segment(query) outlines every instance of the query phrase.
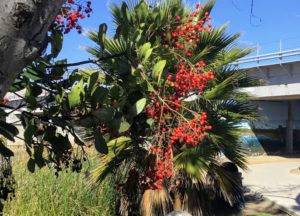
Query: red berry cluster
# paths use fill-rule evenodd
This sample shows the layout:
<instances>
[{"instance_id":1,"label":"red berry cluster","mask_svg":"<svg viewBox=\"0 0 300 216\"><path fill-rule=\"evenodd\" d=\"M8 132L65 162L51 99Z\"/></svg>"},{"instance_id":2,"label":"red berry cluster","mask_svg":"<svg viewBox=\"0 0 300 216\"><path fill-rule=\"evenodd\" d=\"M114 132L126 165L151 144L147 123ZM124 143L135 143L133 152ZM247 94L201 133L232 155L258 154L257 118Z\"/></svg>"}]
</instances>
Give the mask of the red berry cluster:
<instances>
[{"instance_id":1,"label":"red berry cluster","mask_svg":"<svg viewBox=\"0 0 300 216\"><path fill-rule=\"evenodd\" d=\"M91 1L88 1L84 0L84 2L81 1L83 0L67 0L61 11L61 14L59 15L55 18L55 22L60 26L62 31L66 34L70 32L70 30L75 28L78 32L78 33L82 33L82 28L79 22L80 19L84 19L86 16L89 17L92 10L91 5Z\"/></svg>"},{"instance_id":2,"label":"red berry cluster","mask_svg":"<svg viewBox=\"0 0 300 216\"><path fill-rule=\"evenodd\" d=\"M162 190L163 188L163 180L166 179L171 178L173 174L172 170L173 166L171 159L172 159L172 152L171 145L168 145L167 148L163 149L161 147L157 146L152 146L150 149L151 154L155 156L147 170L145 174L146 175L141 178L141 183L144 189L149 189L156 190L154 189Z\"/></svg>"},{"instance_id":3,"label":"red berry cluster","mask_svg":"<svg viewBox=\"0 0 300 216\"><path fill-rule=\"evenodd\" d=\"M174 129L171 135L170 140L170 144L174 144L175 142L179 142L180 144L194 147L199 145L201 142L206 136L205 131L210 130L213 128L209 125L208 125L206 113L202 112L198 119L194 119L185 124L181 125Z\"/></svg>"},{"instance_id":4,"label":"red berry cluster","mask_svg":"<svg viewBox=\"0 0 300 216\"><path fill-rule=\"evenodd\" d=\"M174 21L176 25L167 27L167 32L170 32L170 37L167 36L169 35L165 32L162 33L163 45L171 46L183 51L186 57L192 57L192 50L198 47L197 43L201 42L200 41L200 36L203 31L210 32L211 24L204 25L212 18L209 16L209 12L204 12L204 18L195 22L195 19L198 19L200 12L198 9L197 11L193 12L186 17L182 19L180 16L176 16ZM197 4L196 8L197 9L201 6ZM204 7L201 7L201 11L205 9Z\"/></svg>"},{"instance_id":5,"label":"red berry cluster","mask_svg":"<svg viewBox=\"0 0 300 216\"><path fill-rule=\"evenodd\" d=\"M180 99L172 95L163 95L162 94L161 99L164 100L163 102L158 100L157 96L153 93L150 93L149 96L151 100L150 104L147 106L146 110L147 114L153 118L156 121L160 120L162 124L164 121L161 117L171 112L173 111L171 110L179 111L181 106L181 102ZM160 92L161 89L160 90L158 87L157 92Z\"/></svg>"},{"instance_id":6,"label":"red berry cluster","mask_svg":"<svg viewBox=\"0 0 300 216\"><path fill-rule=\"evenodd\" d=\"M174 86L174 88L175 92L178 97L188 97L190 91L191 92L198 94L203 91L206 86L207 82L214 79L214 75L212 71L207 72L203 73L203 68L206 64L202 61L200 61L191 67L191 66L182 59L179 60L180 64L175 66L174 68L176 72L173 76L173 74L168 75L167 79L170 86Z\"/></svg>"},{"instance_id":7,"label":"red berry cluster","mask_svg":"<svg viewBox=\"0 0 300 216\"><path fill-rule=\"evenodd\" d=\"M204 19L197 21L201 10L206 10L198 4L196 4L197 11L193 12L183 19L178 15L162 34L162 45L173 48L174 53L178 58L178 64L170 68L167 78L167 87L163 88L158 88L149 94L150 102L146 109L146 113L162 128L161 133L163 140L160 144L154 145L150 148L150 155L154 157L144 177L140 180L143 186L147 189L163 189L162 184L164 179L169 179L173 176L172 169L173 146L178 144L190 147L198 146L206 136L205 132L213 128L208 124L206 112L201 113L195 118L183 123L175 118L181 118L177 115L182 111L182 100L189 97L190 93L201 94L205 88L208 82L214 79L214 72L205 69L206 65L204 61L199 61L194 64L189 60L197 51L201 36L202 31L210 32L211 25L205 23L210 20L209 12L204 12Z\"/></svg>"}]
</instances>

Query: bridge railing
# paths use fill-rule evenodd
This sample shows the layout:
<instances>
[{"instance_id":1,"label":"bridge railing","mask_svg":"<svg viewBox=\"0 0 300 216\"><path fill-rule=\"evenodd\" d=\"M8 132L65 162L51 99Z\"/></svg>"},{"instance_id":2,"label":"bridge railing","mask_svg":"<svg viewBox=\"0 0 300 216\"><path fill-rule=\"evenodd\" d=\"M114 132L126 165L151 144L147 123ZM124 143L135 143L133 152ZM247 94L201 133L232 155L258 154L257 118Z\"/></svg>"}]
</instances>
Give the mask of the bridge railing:
<instances>
[{"instance_id":1,"label":"bridge railing","mask_svg":"<svg viewBox=\"0 0 300 216\"><path fill-rule=\"evenodd\" d=\"M286 60L299 61L300 59L300 48L296 48L298 49L293 49L289 50L276 52L258 55L254 56L246 57L239 59L239 60L232 63L231 64L232 66L247 67L248 64L248 67L258 66L269 65L267 64L263 64L264 62L268 62L269 64L280 63L284 63L285 61ZM295 57L299 57L299 58L295 58Z\"/></svg>"}]
</instances>

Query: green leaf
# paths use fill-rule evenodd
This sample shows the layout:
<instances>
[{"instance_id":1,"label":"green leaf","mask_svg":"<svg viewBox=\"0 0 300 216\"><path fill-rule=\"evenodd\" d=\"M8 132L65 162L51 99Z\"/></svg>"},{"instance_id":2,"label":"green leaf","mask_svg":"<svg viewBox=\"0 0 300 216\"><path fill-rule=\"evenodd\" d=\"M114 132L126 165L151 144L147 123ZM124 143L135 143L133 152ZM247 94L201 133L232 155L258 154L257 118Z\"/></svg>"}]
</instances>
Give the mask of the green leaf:
<instances>
[{"instance_id":1,"label":"green leaf","mask_svg":"<svg viewBox=\"0 0 300 216\"><path fill-rule=\"evenodd\" d=\"M14 156L14 154L10 149L6 147L2 141L0 139L0 154L5 157L10 157Z\"/></svg>"},{"instance_id":2,"label":"green leaf","mask_svg":"<svg viewBox=\"0 0 300 216\"><path fill-rule=\"evenodd\" d=\"M105 100L106 99L109 92L108 89L100 86L98 86L94 91L92 95L91 102L94 107L98 104L96 103L103 104Z\"/></svg>"},{"instance_id":3,"label":"green leaf","mask_svg":"<svg viewBox=\"0 0 300 216\"><path fill-rule=\"evenodd\" d=\"M30 85L30 91L28 92L26 92L26 94L28 93L31 95L29 96L37 97L43 93L42 88L40 86L36 85Z\"/></svg>"},{"instance_id":4,"label":"green leaf","mask_svg":"<svg viewBox=\"0 0 300 216\"><path fill-rule=\"evenodd\" d=\"M153 68L152 75L156 80L157 78L158 83L160 82L161 76L165 67L166 63L166 60L161 60L155 64Z\"/></svg>"},{"instance_id":5,"label":"green leaf","mask_svg":"<svg viewBox=\"0 0 300 216\"><path fill-rule=\"evenodd\" d=\"M146 101L147 102L146 98L143 98L139 100L131 107L130 111L130 115L133 117L136 116L141 113L146 105Z\"/></svg>"},{"instance_id":6,"label":"green leaf","mask_svg":"<svg viewBox=\"0 0 300 216\"><path fill-rule=\"evenodd\" d=\"M23 81L19 79L16 79L12 86L10 87L9 92L17 92L24 89L26 87L26 83Z\"/></svg>"},{"instance_id":7,"label":"green leaf","mask_svg":"<svg viewBox=\"0 0 300 216\"><path fill-rule=\"evenodd\" d=\"M112 121L112 127L115 131L119 133L123 133L129 130L131 126L128 122L123 119L116 119Z\"/></svg>"},{"instance_id":8,"label":"green leaf","mask_svg":"<svg viewBox=\"0 0 300 216\"><path fill-rule=\"evenodd\" d=\"M109 141L107 145L111 147L115 147L113 146L117 147L121 144L128 142L130 142L132 139L130 137L122 136L120 137L119 137L110 141Z\"/></svg>"},{"instance_id":9,"label":"green leaf","mask_svg":"<svg viewBox=\"0 0 300 216\"><path fill-rule=\"evenodd\" d=\"M74 126L79 125L83 127L93 127L95 123L94 119L92 118L94 117L89 116L88 117L81 119L78 120L73 123L75 123Z\"/></svg>"},{"instance_id":10,"label":"green leaf","mask_svg":"<svg viewBox=\"0 0 300 216\"><path fill-rule=\"evenodd\" d=\"M150 118L148 119L147 119L146 123L150 126L152 126L155 121L153 120L155 119Z\"/></svg>"},{"instance_id":11,"label":"green leaf","mask_svg":"<svg viewBox=\"0 0 300 216\"><path fill-rule=\"evenodd\" d=\"M62 48L63 44L63 35L61 31L53 31L51 37L51 53L54 59L55 58L56 58L60 52Z\"/></svg>"},{"instance_id":12,"label":"green leaf","mask_svg":"<svg viewBox=\"0 0 300 216\"><path fill-rule=\"evenodd\" d=\"M151 50L151 43L149 42L147 43L146 43L142 46L140 47L139 52L140 57L142 61L142 63L145 63L151 55L153 50L152 48Z\"/></svg>"},{"instance_id":13,"label":"green leaf","mask_svg":"<svg viewBox=\"0 0 300 216\"><path fill-rule=\"evenodd\" d=\"M140 2L137 8L137 12L136 12L140 23L145 21L148 16L148 6L145 1L140 1Z\"/></svg>"},{"instance_id":14,"label":"green leaf","mask_svg":"<svg viewBox=\"0 0 300 216\"><path fill-rule=\"evenodd\" d=\"M83 79L81 79L74 87L70 93L69 93L68 97L69 105L71 108L79 104L80 104L80 103L83 98L85 94L84 92Z\"/></svg>"},{"instance_id":15,"label":"green leaf","mask_svg":"<svg viewBox=\"0 0 300 216\"><path fill-rule=\"evenodd\" d=\"M87 86L88 90L92 96L92 94L93 94L97 86L96 85L98 82L99 76L99 72L96 72L92 73L90 77L88 79Z\"/></svg>"},{"instance_id":16,"label":"green leaf","mask_svg":"<svg viewBox=\"0 0 300 216\"><path fill-rule=\"evenodd\" d=\"M115 113L115 109L110 107L106 108L101 108L97 110L92 112L92 114L95 118L98 121L103 122L107 122L111 121L114 117Z\"/></svg>"},{"instance_id":17,"label":"green leaf","mask_svg":"<svg viewBox=\"0 0 300 216\"><path fill-rule=\"evenodd\" d=\"M105 48L104 43L105 41L107 29L107 25L104 23L102 23L99 27L98 37L99 43L103 51Z\"/></svg>"},{"instance_id":18,"label":"green leaf","mask_svg":"<svg viewBox=\"0 0 300 216\"><path fill-rule=\"evenodd\" d=\"M27 166L28 170L32 173L36 172L35 171L35 160L32 158L31 157L28 161Z\"/></svg>"},{"instance_id":19,"label":"green leaf","mask_svg":"<svg viewBox=\"0 0 300 216\"><path fill-rule=\"evenodd\" d=\"M66 67L58 66L60 67L55 67L51 69L51 73L48 75L49 79L53 80L57 80L62 79L62 78L64 74L67 70L67 68ZM68 64L67 63L67 59L63 59L63 60L56 61L55 64L56 65Z\"/></svg>"},{"instance_id":20,"label":"green leaf","mask_svg":"<svg viewBox=\"0 0 300 216\"><path fill-rule=\"evenodd\" d=\"M27 67L22 75L25 77L26 77L31 80L36 81L41 80L42 78L40 74L31 67Z\"/></svg>"},{"instance_id":21,"label":"green leaf","mask_svg":"<svg viewBox=\"0 0 300 216\"><path fill-rule=\"evenodd\" d=\"M123 15L123 16L128 23L128 25L131 21L131 15L127 5L124 1L122 4L121 10Z\"/></svg>"},{"instance_id":22,"label":"green leaf","mask_svg":"<svg viewBox=\"0 0 300 216\"><path fill-rule=\"evenodd\" d=\"M35 146L34 149L34 160L37 166L40 168L44 167L46 165L45 162L44 158L43 157L44 146L42 145L37 145L39 146Z\"/></svg>"},{"instance_id":23,"label":"green leaf","mask_svg":"<svg viewBox=\"0 0 300 216\"><path fill-rule=\"evenodd\" d=\"M13 142L15 141L14 136L6 130L0 127L0 135L4 136L4 137Z\"/></svg>"},{"instance_id":24,"label":"green leaf","mask_svg":"<svg viewBox=\"0 0 300 216\"><path fill-rule=\"evenodd\" d=\"M6 123L6 122L0 120L0 128L3 128L4 129L15 136L18 135L19 131L18 130L14 125Z\"/></svg>"},{"instance_id":25,"label":"green leaf","mask_svg":"<svg viewBox=\"0 0 300 216\"><path fill-rule=\"evenodd\" d=\"M59 114L59 113L61 106L59 105L57 106L51 106L48 110L49 117L50 116L55 116L55 115Z\"/></svg>"},{"instance_id":26,"label":"green leaf","mask_svg":"<svg viewBox=\"0 0 300 216\"><path fill-rule=\"evenodd\" d=\"M94 131L95 143L95 147L98 152L104 154L108 154L108 149L107 144L105 140L101 134L98 128L97 127Z\"/></svg>"},{"instance_id":27,"label":"green leaf","mask_svg":"<svg viewBox=\"0 0 300 216\"><path fill-rule=\"evenodd\" d=\"M115 85L110 89L109 93L112 99L119 99L121 90L119 86Z\"/></svg>"},{"instance_id":28,"label":"green leaf","mask_svg":"<svg viewBox=\"0 0 300 216\"><path fill-rule=\"evenodd\" d=\"M28 124L25 129L24 134L25 143L29 145L33 144L32 143L33 136L35 132L36 128L35 121L36 120L32 119L28 122Z\"/></svg>"}]
</instances>

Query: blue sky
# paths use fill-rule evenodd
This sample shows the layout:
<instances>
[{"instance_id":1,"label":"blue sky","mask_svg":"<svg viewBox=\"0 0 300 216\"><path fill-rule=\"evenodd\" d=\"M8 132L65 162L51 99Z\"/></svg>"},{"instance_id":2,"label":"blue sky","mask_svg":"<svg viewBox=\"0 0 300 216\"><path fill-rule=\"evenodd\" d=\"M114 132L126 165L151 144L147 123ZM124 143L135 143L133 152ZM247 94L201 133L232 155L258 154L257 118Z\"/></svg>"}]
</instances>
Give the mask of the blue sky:
<instances>
[{"instance_id":1,"label":"blue sky","mask_svg":"<svg viewBox=\"0 0 300 216\"><path fill-rule=\"evenodd\" d=\"M251 10L251 0L215 0L217 1L214 9L212 13L212 23L216 26L220 26L225 23L229 24L228 33L234 33L239 32L242 34L238 42L244 46L251 47L255 47L258 43L260 48L260 53L265 53L279 50L279 41L282 40L282 49L285 50L295 48L300 48L300 0L254 0L253 11L255 17L250 18ZM79 47L91 45L90 41L83 35L80 35L74 31L65 36L65 40L62 52L59 57L62 58L68 58L70 62L80 61L88 59L89 55ZM112 0L92 0L93 13L90 18L88 18L81 22L84 29L98 29L99 24L104 22L107 23L110 29L112 28L111 17L108 5ZM185 0L189 4L194 4L199 1L193 0Z\"/></svg>"}]
</instances>

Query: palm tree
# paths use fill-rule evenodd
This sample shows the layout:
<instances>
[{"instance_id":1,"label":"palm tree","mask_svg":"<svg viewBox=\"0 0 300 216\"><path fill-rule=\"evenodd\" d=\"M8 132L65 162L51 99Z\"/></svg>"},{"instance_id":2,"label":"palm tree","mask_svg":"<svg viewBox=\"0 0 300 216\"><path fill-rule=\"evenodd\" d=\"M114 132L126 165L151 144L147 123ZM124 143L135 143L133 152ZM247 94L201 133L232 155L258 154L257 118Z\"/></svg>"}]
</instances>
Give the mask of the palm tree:
<instances>
[{"instance_id":1,"label":"palm tree","mask_svg":"<svg viewBox=\"0 0 300 216\"><path fill-rule=\"evenodd\" d=\"M242 169L246 169L245 151L239 142L241 122L255 119L257 110L248 103L249 96L237 89L256 85L257 81L247 76L245 72L238 70L231 63L248 54L253 50L238 47L235 43L240 34L226 34L226 25L201 32L192 56L188 59L189 63L194 65L201 60L205 61L207 71L214 71L214 80L208 83L201 96L191 96L182 102L184 108L181 114L184 118L190 119L191 115L187 110L199 113L204 112L208 115L208 121L212 128L207 134L201 145L193 148L184 147L179 149L173 149L174 174L171 179L165 180L162 190L145 189L140 186L139 179L146 172L151 162L148 149L161 135L152 134L146 114L142 113L129 121L131 128L117 142L108 142L108 154L102 157L98 168L93 171L91 178L94 182L100 182L110 174L114 174L120 193L119 207L121 215L165 215L173 210L182 210L187 211L194 215L208 215L213 211L212 202L218 197L223 197L225 201L232 205L242 199L241 183L222 166L222 160L230 161ZM140 0L124 2L120 5L112 5L111 9L115 26L115 32L112 38L106 36L107 25L101 24L99 32L93 31L88 33L88 37L97 45L86 49L97 58L109 55L123 54L111 60L100 62L103 84L110 92L108 99L113 107L115 103L122 104L121 113L128 113L128 106L145 94L149 88L143 76L151 73L154 63L162 59L166 59L166 66L162 75L163 80L171 70L171 66L178 62L178 58L172 47L161 46L161 34L165 32L174 26L174 16L185 17L192 11L181 0L153 1ZM213 8L215 1L211 0L207 2L197 16L196 21L203 19ZM117 92L118 97L112 96L112 92Z\"/></svg>"}]
</instances>

